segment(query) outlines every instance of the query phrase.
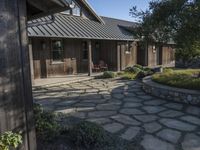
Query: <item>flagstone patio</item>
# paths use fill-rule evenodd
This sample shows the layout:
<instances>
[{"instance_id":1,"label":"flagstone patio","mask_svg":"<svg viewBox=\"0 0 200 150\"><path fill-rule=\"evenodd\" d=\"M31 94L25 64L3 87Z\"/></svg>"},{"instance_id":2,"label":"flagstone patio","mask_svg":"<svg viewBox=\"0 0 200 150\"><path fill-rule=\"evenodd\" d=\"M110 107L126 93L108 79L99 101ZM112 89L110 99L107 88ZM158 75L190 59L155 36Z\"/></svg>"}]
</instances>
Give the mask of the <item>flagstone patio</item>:
<instances>
[{"instance_id":1,"label":"flagstone patio","mask_svg":"<svg viewBox=\"0 0 200 150\"><path fill-rule=\"evenodd\" d=\"M117 135L124 139L138 143L146 150L200 150L200 108L194 106L172 102L150 96L143 92L140 81L115 80L97 80L84 81L77 83L60 85L49 87L45 87L33 88L34 98L36 102L41 104L45 109L57 112L61 112L102 125L107 131Z\"/></svg>"}]
</instances>

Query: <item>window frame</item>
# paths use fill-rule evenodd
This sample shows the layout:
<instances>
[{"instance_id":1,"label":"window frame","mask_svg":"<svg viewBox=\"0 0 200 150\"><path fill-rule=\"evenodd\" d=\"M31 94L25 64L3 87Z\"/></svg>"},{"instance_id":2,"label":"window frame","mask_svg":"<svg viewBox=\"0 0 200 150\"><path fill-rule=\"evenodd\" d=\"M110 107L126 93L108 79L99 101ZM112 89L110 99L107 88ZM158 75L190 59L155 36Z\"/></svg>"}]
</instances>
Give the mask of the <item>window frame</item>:
<instances>
[{"instance_id":1,"label":"window frame","mask_svg":"<svg viewBox=\"0 0 200 150\"><path fill-rule=\"evenodd\" d=\"M51 64L59 64L64 63L64 43L63 39L51 39L51 50L50 54L51 58ZM62 46L61 45L62 49L61 52L62 50L62 54L60 60L54 60L53 55L54 48L53 47L53 42L55 42L56 41L60 41Z\"/></svg>"},{"instance_id":2,"label":"window frame","mask_svg":"<svg viewBox=\"0 0 200 150\"><path fill-rule=\"evenodd\" d=\"M69 9L69 13L66 13L67 10L60 13L67 15L70 15L78 17L81 17L82 15L82 9L80 5L76 2L72 0L71 3L72 4L75 6L74 8L71 8ZM73 9L77 8L76 7L78 8L79 8L80 12L80 14L73 14Z\"/></svg>"}]
</instances>

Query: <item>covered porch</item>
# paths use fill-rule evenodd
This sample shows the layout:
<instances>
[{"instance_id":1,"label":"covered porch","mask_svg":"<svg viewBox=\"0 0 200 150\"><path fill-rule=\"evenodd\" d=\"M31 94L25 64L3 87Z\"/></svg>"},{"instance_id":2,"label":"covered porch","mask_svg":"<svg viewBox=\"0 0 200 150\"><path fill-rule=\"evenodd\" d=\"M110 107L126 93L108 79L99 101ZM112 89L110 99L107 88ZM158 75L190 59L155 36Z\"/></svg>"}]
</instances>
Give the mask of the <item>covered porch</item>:
<instances>
[{"instance_id":1,"label":"covered porch","mask_svg":"<svg viewBox=\"0 0 200 150\"><path fill-rule=\"evenodd\" d=\"M74 39L52 38L30 38L29 46L32 77L33 80L48 78L52 80L52 78L60 76L65 77L69 77L69 79L71 75L77 75L79 78L83 74L87 74L91 77L93 73L98 73L102 72L106 70L114 71L118 71L122 69L121 64L123 57L121 55L126 53L121 49L125 47L121 46L123 42L120 42L119 46L119 41L109 40L96 40ZM133 52L130 56L131 55L135 55Z\"/></svg>"},{"instance_id":2,"label":"covered porch","mask_svg":"<svg viewBox=\"0 0 200 150\"><path fill-rule=\"evenodd\" d=\"M33 80L33 84L32 82L33 88L43 87L47 87L56 86L64 84L70 84L78 82L88 81L93 79L98 76L102 75L102 73L94 73L90 76L89 77L87 73L83 74L73 75L61 76L57 76L46 78L42 78Z\"/></svg>"}]
</instances>

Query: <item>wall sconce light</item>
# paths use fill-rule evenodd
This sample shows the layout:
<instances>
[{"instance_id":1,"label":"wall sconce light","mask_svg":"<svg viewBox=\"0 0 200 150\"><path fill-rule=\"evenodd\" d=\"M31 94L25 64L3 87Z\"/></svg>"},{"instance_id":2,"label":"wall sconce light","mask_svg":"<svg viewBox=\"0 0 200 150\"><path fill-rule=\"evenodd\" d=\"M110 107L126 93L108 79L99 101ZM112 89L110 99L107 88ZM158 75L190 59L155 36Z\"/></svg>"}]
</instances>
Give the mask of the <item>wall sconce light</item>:
<instances>
[{"instance_id":1,"label":"wall sconce light","mask_svg":"<svg viewBox=\"0 0 200 150\"><path fill-rule=\"evenodd\" d=\"M156 53L156 46L154 44L152 48L153 49L153 53Z\"/></svg>"}]
</instances>

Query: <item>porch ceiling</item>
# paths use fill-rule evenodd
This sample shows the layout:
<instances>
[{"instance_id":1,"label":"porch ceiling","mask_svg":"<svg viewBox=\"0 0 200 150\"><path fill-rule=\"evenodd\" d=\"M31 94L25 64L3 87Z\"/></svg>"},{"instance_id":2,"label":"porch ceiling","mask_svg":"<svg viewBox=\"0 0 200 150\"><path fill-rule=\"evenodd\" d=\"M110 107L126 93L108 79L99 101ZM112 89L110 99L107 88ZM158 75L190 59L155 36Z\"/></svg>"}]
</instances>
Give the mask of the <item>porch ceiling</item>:
<instances>
[{"instance_id":1,"label":"porch ceiling","mask_svg":"<svg viewBox=\"0 0 200 150\"><path fill-rule=\"evenodd\" d=\"M64 0L27 0L27 12L28 20L30 20L45 16L59 12L66 10L70 8L68 3Z\"/></svg>"}]
</instances>

